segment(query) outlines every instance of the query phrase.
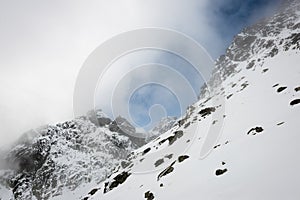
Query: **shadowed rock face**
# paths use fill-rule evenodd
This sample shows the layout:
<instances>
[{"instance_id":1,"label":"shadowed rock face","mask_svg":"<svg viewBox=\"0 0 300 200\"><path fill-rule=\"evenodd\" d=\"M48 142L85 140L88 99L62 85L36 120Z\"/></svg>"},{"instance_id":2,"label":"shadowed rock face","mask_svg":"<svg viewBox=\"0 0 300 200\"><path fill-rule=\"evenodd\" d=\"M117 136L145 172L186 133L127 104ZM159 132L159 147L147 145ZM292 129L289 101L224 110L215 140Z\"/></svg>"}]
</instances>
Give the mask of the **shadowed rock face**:
<instances>
[{"instance_id":1,"label":"shadowed rock face","mask_svg":"<svg viewBox=\"0 0 300 200\"><path fill-rule=\"evenodd\" d=\"M247 59L251 54L251 46L255 41L258 38L255 36L251 35L245 36L241 36L239 35L235 37L235 43L239 48L234 51L228 51L228 54L227 54L229 58L230 59L234 61L243 61Z\"/></svg>"},{"instance_id":2,"label":"shadowed rock face","mask_svg":"<svg viewBox=\"0 0 300 200\"><path fill-rule=\"evenodd\" d=\"M108 127L110 131L115 132L116 132L129 138L136 146L136 147L140 147L146 144L145 139L142 135L142 138L139 134L141 133L137 133L135 127L129 123L126 119L120 116L118 116L115 120L110 123Z\"/></svg>"},{"instance_id":3,"label":"shadowed rock face","mask_svg":"<svg viewBox=\"0 0 300 200\"><path fill-rule=\"evenodd\" d=\"M110 118L104 117L100 117L102 118L97 118L98 122L100 127L104 127L102 126L108 125L112 122Z\"/></svg>"},{"instance_id":4,"label":"shadowed rock face","mask_svg":"<svg viewBox=\"0 0 300 200\"><path fill-rule=\"evenodd\" d=\"M8 161L9 161L10 167L14 167L17 172L23 172L30 173L34 172L42 166L45 162L49 154L50 148L50 144L48 140L43 138L38 140L33 144L29 144L19 147L21 148L15 149L10 153Z\"/></svg>"},{"instance_id":5,"label":"shadowed rock face","mask_svg":"<svg viewBox=\"0 0 300 200\"><path fill-rule=\"evenodd\" d=\"M131 174L127 172L125 172L125 171L121 173L114 177L112 182L106 182L105 184L104 193L108 193L107 192L112 190L117 187L121 184L123 184L126 180Z\"/></svg>"},{"instance_id":6,"label":"shadowed rock face","mask_svg":"<svg viewBox=\"0 0 300 200\"><path fill-rule=\"evenodd\" d=\"M135 127L130 124L126 119L119 116L120 117L118 117L113 121L109 124L109 130L113 132L117 132L123 134L132 135L136 133L135 128Z\"/></svg>"},{"instance_id":7,"label":"shadowed rock face","mask_svg":"<svg viewBox=\"0 0 300 200\"><path fill-rule=\"evenodd\" d=\"M127 137L132 141L135 146L136 147L140 147L146 144L145 139L145 135L139 135L141 134L136 132L136 128L132 125L130 123L128 120L120 116L118 116L115 120L111 120L107 115L100 110L93 111L93 110L88 112L88 117L91 122L97 127L104 127L108 128L111 132L115 132Z\"/></svg>"}]
</instances>

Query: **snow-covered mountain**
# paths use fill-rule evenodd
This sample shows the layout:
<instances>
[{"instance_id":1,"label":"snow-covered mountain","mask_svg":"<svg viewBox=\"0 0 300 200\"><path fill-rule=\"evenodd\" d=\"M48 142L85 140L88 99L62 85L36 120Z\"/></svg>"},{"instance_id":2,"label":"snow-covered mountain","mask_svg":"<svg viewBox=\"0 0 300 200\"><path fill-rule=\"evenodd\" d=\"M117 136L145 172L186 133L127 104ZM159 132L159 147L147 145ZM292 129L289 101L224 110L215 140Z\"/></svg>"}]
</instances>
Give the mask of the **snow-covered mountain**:
<instances>
[{"instance_id":1,"label":"snow-covered mountain","mask_svg":"<svg viewBox=\"0 0 300 200\"><path fill-rule=\"evenodd\" d=\"M120 162L124 163L124 161L130 152L138 146L129 138L114 131L110 131L108 127L109 125L101 127L97 126L90 121L88 117L83 117L55 125L49 125L29 132L24 135L9 152L5 159L6 163L5 170L1 170L0 181L0 199L16 199L21 200L28 199L80 199L82 194L89 193L89 188L102 182Z\"/></svg>"},{"instance_id":2,"label":"snow-covered mountain","mask_svg":"<svg viewBox=\"0 0 300 200\"><path fill-rule=\"evenodd\" d=\"M89 111L87 115L90 121L97 126L104 127L108 128L110 131L119 133L121 135L128 137L133 143L136 148L143 146L146 142L145 140L146 136L145 133L141 133L125 118L121 116L117 116L114 120L111 120L104 112L100 110L95 110L97 111Z\"/></svg>"},{"instance_id":3,"label":"snow-covered mountain","mask_svg":"<svg viewBox=\"0 0 300 200\"><path fill-rule=\"evenodd\" d=\"M158 125L157 133L166 132L144 146L145 141L134 137L136 130L122 116L112 121L101 111L61 124L46 126L27 133L6 155L6 164L0 172L0 199L81 199L85 200L98 199L116 200L125 199L138 200L142 199L153 200L186 199L190 200L209 199L300 199L300 176L298 172L300 165L299 153L300 80L300 2L296 0L287 0L276 15L245 29L235 37L227 52L216 61L216 67L212 77L208 84L216 90L209 92L207 87L203 87L199 101L189 107L185 115L170 126L169 121ZM214 113L225 110L221 132L221 136L207 157L200 159L200 151L206 138L206 132L212 126L220 126L221 120L213 118ZM225 98L225 104L215 104L220 97Z\"/></svg>"},{"instance_id":4,"label":"snow-covered mountain","mask_svg":"<svg viewBox=\"0 0 300 200\"><path fill-rule=\"evenodd\" d=\"M121 167L100 185L101 189L92 195L88 195L83 199L104 199L111 200L128 199L137 200L142 199L153 200L186 199L190 200L207 199L213 200L226 199L300 199L300 176L298 172L300 168L299 146L300 136L299 132L300 96L300 2L296 0L285 1L283 7L273 16L245 29L235 37L227 52L216 61L216 68L212 77L208 84L212 86L221 86L210 93L204 87L199 101L190 107L185 116L168 131L143 147L133 152L129 158L129 164L125 169ZM225 110L221 136L209 155L203 159L199 159L200 150L205 140L206 130L211 126L217 126L220 121L213 118L212 113L217 112L221 109ZM224 105L214 104L221 97L225 97ZM220 76L221 80L216 78Z\"/></svg>"}]
</instances>

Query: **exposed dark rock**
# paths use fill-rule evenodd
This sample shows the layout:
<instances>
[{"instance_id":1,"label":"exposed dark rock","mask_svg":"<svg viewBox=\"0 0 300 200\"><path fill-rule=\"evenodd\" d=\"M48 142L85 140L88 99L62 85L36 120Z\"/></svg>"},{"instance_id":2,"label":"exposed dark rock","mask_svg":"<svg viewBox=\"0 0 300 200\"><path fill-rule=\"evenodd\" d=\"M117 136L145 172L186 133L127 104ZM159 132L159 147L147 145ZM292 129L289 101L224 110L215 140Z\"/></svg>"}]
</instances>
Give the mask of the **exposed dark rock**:
<instances>
[{"instance_id":1,"label":"exposed dark rock","mask_svg":"<svg viewBox=\"0 0 300 200\"><path fill-rule=\"evenodd\" d=\"M241 84L241 87L240 91L244 90L249 84L247 83L249 82L245 82Z\"/></svg>"},{"instance_id":2,"label":"exposed dark rock","mask_svg":"<svg viewBox=\"0 0 300 200\"><path fill-rule=\"evenodd\" d=\"M184 124L186 120L187 119L180 119L182 120L178 120L178 125L180 126L184 125Z\"/></svg>"},{"instance_id":3,"label":"exposed dark rock","mask_svg":"<svg viewBox=\"0 0 300 200\"><path fill-rule=\"evenodd\" d=\"M97 118L99 126L102 127L106 125L108 125L113 121L109 118L103 117L99 118Z\"/></svg>"},{"instance_id":4,"label":"exposed dark rock","mask_svg":"<svg viewBox=\"0 0 300 200\"><path fill-rule=\"evenodd\" d=\"M285 86L283 87L279 87L277 90L278 94L279 93L286 89L288 87Z\"/></svg>"},{"instance_id":5,"label":"exposed dark rock","mask_svg":"<svg viewBox=\"0 0 300 200\"><path fill-rule=\"evenodd\" d=\"M144 155L148 153L151 149L149 146L148 148L147 148L144 150L142 155Z\"/></svg>"},{"instance_id":6,"label":"exposed dark rock","mask_svg":"<svg viewBox=\"0 0 300 200\"><path fill-rule=\"evenodd\" d=\"M265 69L263 69L262 73L264 73L268 71L270 69L267 68Z\"/></svg>"},{"instance_id":7,"label":"exposed dark rock","mask_svg":"<svg viewBox=\"0 0 300 200\"><path fill-rule=\"evenodd\" d=\"M146 144L145 139L141 137L138 137L138 133L136 133L136 130L134 126L129 123L126 119L120 116L118 116L115 120L110 123L108 127L110 131L115 132L116 132L127 137L138 147L140 147Z\"/></svg>"},{"instance_id":8,"label":"exposed dark rock","mask_svg":"<svg viewBox=\"0 0 300 200\"><path fill-rule=\"evenodd\" d=\"M168 136L169 145L172 145L177 139L178 138L174 135L169 137Z\"/></svg>"},{"instance_id":9,"label":"exposed dark rock","mask_svg":"<svg viewBox=\"0 0 300 200\"><path fill-rule=\"evenodd\" d=\"M183 135L183 131L181 130L177 131L175 131L174 134L177 138L181 138Z\"/></svg>"},{"instance_id":10,"label":"exposed dark rock","mask_svg":"<svg viewBox=\"0 0 300 200\"><path fill-rule=\"evenodd\" d=\"M98 191L98 188L94 188L96 189L92 189L88 194L93 195Z\"/></svg>"},{"instance_id":11,"label":"exposed dark rock","mask_svg":"<svg viewBox=\"0 0 300 200\"><path fill-rule=\"evenodd\" d=\"M163 140L159 141L159 145L161 145L169 139L167 138L165 139L161 139Z\"/></svg>"},{"instance_id":12,"label":"exposed dark rock","mask_svg":"<svg viewBox=\"0 0 300 200\"><path fill-rule=\"evenodd\" d=\"M163 158L158 160L154 163L155 167L157 167L163 163L164 163L164 159Z\"/></svg>"},{"instance_id":13,"label":"exposed dark rock","mask_svg":"<svg viewBox=\"0 0 300 200\"><path fill-rule=\"evenodd\" d=\"M255 129L256 133L257 131L258 133L263 131L264 129L261 127L256 127Z\"/></svg>"},{"instance_id":14,"label":"exposed dark rock","mask_svg":"<svg viewBox=\"0 0 300 200\"><path fill-rule=\"evenodd\" d=\"M7 160L9 164L13 168L15 168L15 166L18 166L16 170L19 172L34 172L38 170L45 162L48 156L50 149L51 148L49 139L43 138L42 138L38 140L33 144L28 144L21 146L17 149L14 149L8 156L8 160Z\"/></svg>"},{"instance_id":15,"label":"exposed dark rock","mask_svg":"<svg viewBox=\"0 0 300 200\"><path fill-rule=\"evenodd\" d=\"M248 136L251 132L253 134L251 135L256 135L257 133L261 133L264 129L261 127L254 127L256 128L251 128L247 133Z\"/></svg>"},{"instance_id":16,"label":"exposed dark rock","mask_svg":"<svg viewBox=\"0 0 300 200\"><path fill-rule=\"evenodd\" d=\"M164 142L169 141L169 145L172 145L177 139L182 137L183 135L183 131L179 130L180 131L176 131L175 130L174 135L172 135L165 139L162 139L159 143L159 145L162 145Z\"/></svg>"},{"instance_id":17,"label":"exposed dark rock","mask_svg":"<svg viewBox=\"0 0 300 200\"><path fill-rule=\"evenodd\" d=\"M148 191L146 192L144 197L148 200L153 200L154 198L154 194L152 192Z\"/></svg>"},{"instance_id":18,"label":"exposed dark rock","mask_svg":"<svg viewBox=\"0 0 300 200\"><path fill-rule=\"evenodd\" d=\"M239 35L235 37L234 42L237 47L240 47L233 50L236 50L234 51L228 51L226 52L230 59L236 61L243 61L247 59L250 55L252 43L254 43L257 38L256 36L249 35L245 36L241 36Z\"/></svg>"},{"instance_id":19,"label":"exposed dark rock","mask_svg":"<svg viewBox=\"0 0 300 200\"><path fill-rule=\"evenodd\" d=\"M300 51L300 33L293 33L292 35L287 38L288 41L290 41L286 43L285 48L286 50L292 48L290 47L294 47L291 49L299 49Z\"/></svg>"},{"instance_id":20,"label":"exposed dark rock","mask_svg":"<svg viewBox=\"0 0 300 200\"><path fill-rule=\"evenodd\" d=\"M291 106L293 106L300 103L300 99L294 99L296 100L292 100L290 103Z\"/></svg>"},{"instance_id":21,"label":"exposed dark rock","mask_svg":"<svg viewBox=\"0 0 300 200\"><path fill-rule=\"evenodd\" d=\"M269 54L270 57L273 57L278 54L279 51L277 47L274 47Z\"/></svg>"},{"instance_id":22,"label":"exposed dark rock","mask_svg":"<svg viewBox=\"0 0 300 200\"><path fill-rule=\"evenodd\" d=\"M121 161L121 165L123 169L124 168L128 167L131 163L132 162L126 161Z\"/></svg>"},{"instance_id":23,"label":"exposed dark rock","mask_svg":"<svg viewBox=\"0 0 300 200\"><path fill-rule=\"evenodd\" d=\"M253 60L247 65L246 69L251 69L255 64L255 60Z\"/></svg>"},{"instance_id":24,"label":"exposed dark rock","mask_svg":"<svg viewBox=\"0 0 300 200\"><path fill-rule=\"evenodd\" d=\"M106 193L117 187L121 184L124 183L131 174L132 173L130 173L123 171L123 172L114 177L112 182L106 182L105 184L104 193Z\"/></svg>"},{"instance_id":25,"label":"exposed dark rock","mask_svg":"<svg viewBox=\"0 0 300 200\"><path fill-rule=\"evenodd\" d=\"M173 154L168 154L170 155L166 155L165 158L171 159L173 156Z\"/></svg>"},{"instance_id":26,"label":"exposed dark rock","mask_svg":"<svg viewBox=\"0 0 300 200\"><path fill-rule=\"evenodd\" d=\"M179 163L180 163L189 158L189 156L187 155L182 155L184 156L179 156L178 159Z\"/></svg>"},{"instance_id":27,"label":"exposed dark rock","mask_svg":"<svg viewBox=\"0 0 300 200\"><path fill-rule=\"evenodd\" d=\"M174 162L159 174L157 180L160 180L162 177L167 175L171 173L171 171L172 173L174 169L173 165L174 165L176 161L174 161Z\"/></svg>"},{"instance_id":28,"label":"exposed dark rock","mask_svg":"<svg viewBox=\"0 0 300 200\"><path fill-rule=\"evenodd\" d=\"M179 130L181 131L175 131L173 136L171 136L168 138L169 142L169 145L172 145L177 139L182 137L183 135L183 131Z\"/></svg>"},{"instance_id":29,"label":"exposed dark rock","mask_svg":"<svg viewBox=\"0 0 300 200\"><path fill-rule=\"evenodd\" d=\"M281 122L276 125L278 126L283 125L285 122Z\"/></svg>"},{"instance_id":30,"label":"exposed dark rock","mask_svg":"<svg viewBox=\"0 0 300 200\"><path fill-rule=\"evenodd\" d=\"M232 94L231 94L226 97L228 99L234 95Z\"/></svg>"},{"instance_id":31,"label":"exposed dark rock","mask_svg":"<svg viewBox=\"0 0 300 200\"><path fill-rule=\"evenodd\" d=\"M206 108L205 108L199 111L199 114L202 116L200 117L204 117L208 115L209 115L216 110L214 107L208 107Z\"/></svg>"},{"instance_id":32,"label":"exposed dark rock","mask_svg":"<svg viewBox=\"0 0 300 200\"><path fill-rule=\"evenodd\" d=\"M215 173L216 176L219 176L227 172L228 171L225 167L225 169L217 169Z\"/></svg>"},{"instance_id":33,"label":"exposed dark rock","mask_svg":"<svg viewBox=\"0 0 300 200\"><path fill-rule=\"evenodd\" d=\"M185 129L189 126L190 126L191 123L189 122L187 123L186 123L184 127Z\"/></svg>"}]
</instances>

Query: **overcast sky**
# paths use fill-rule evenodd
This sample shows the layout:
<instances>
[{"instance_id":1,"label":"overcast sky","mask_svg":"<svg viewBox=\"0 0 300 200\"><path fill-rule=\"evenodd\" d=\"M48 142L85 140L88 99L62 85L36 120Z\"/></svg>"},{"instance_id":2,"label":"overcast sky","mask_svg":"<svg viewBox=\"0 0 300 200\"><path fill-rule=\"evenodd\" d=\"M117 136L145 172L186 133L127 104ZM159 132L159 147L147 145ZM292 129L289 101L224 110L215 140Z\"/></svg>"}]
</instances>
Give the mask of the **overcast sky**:
<instances>
[{"instance_id":1,"label":"overcast sky","mask_svg":"<svg viewBox=\"0 0 300 200\"><path fill-rule=\"evenodd\" d=\"M25 131L47 123L53 123L65 120L72 119L73 115L72 107L74 86L77 74L81 66L90 53L104 41L119 33L137 28L150 27L159 27L175 29L192 37L205 47L214 59L223 53L235 34L243 27L270 13L274 10L276 0L130 0L6 0L0 0L0 123L0 147L11 142Z\"/></svg>"}]
</instances>

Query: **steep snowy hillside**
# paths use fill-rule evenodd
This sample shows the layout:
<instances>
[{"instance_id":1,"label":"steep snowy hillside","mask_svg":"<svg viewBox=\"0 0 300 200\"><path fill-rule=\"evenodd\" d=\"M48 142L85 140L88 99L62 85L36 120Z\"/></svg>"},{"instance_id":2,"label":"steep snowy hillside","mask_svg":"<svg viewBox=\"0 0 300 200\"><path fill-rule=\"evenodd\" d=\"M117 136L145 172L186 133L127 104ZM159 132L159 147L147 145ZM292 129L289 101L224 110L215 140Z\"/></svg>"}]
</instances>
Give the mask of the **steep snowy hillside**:
<instances>
[{"instance_id":1,"label":"steep snowy hillside","mask_svg":"<svg viewBox=\"0 0 300 200\"><path fill-rule=\"evenodd\" d=\"M216 200L223 199L273 199L300 199L300 176L298 172L300 168L299 146L300 136L299 132L300 98L300 1L286 1L285 6L274 16L244 30L238 34L224 56L220 57L216 63L216 69L209 84L214 86L221 83L221 88L215 90L210 97L205 87L202 93L201 99L189 108L185 116L181 119L167 132L145 146L133 152L128 159L127 166L119 166L114 173L100 185L101 189L91 188L92 194L86 194L83 200L92 199L105 199L112 200L129 199L136 200L145 199L149 200L156 199L162 200L177 199L197 200L202 199ZM205 139L205 134L210 126L217 126L220 121L213 118L211 114L225 108L225 113L221 136L209 155L203 159L199 159L200 151ZM225 97L225 105L214 104L215 100L223 96ZM222 82L216 80L217 75L221 76Z\"/></svg>"},{"instance_id":2,"label":"steep snowy hillside","mask_svg":"<svg viewBox=\"0 0 300 200\"><path fill-rule=\"evenodd\" d=\"M97 127L86 117L82 117L77 119L59 124L46 126L34 131L26 133L9 153L6 157L6 163L5 170L0 170L0 199L15 199L19 200L30 199L80 199L82 194L89 192L89 188L100 184L111 172L118 163L125 159L132 150L137 146L127 137L118 133L110 131L108 127L111 124L101 127Z\"/></svg>"}]
</instances>

